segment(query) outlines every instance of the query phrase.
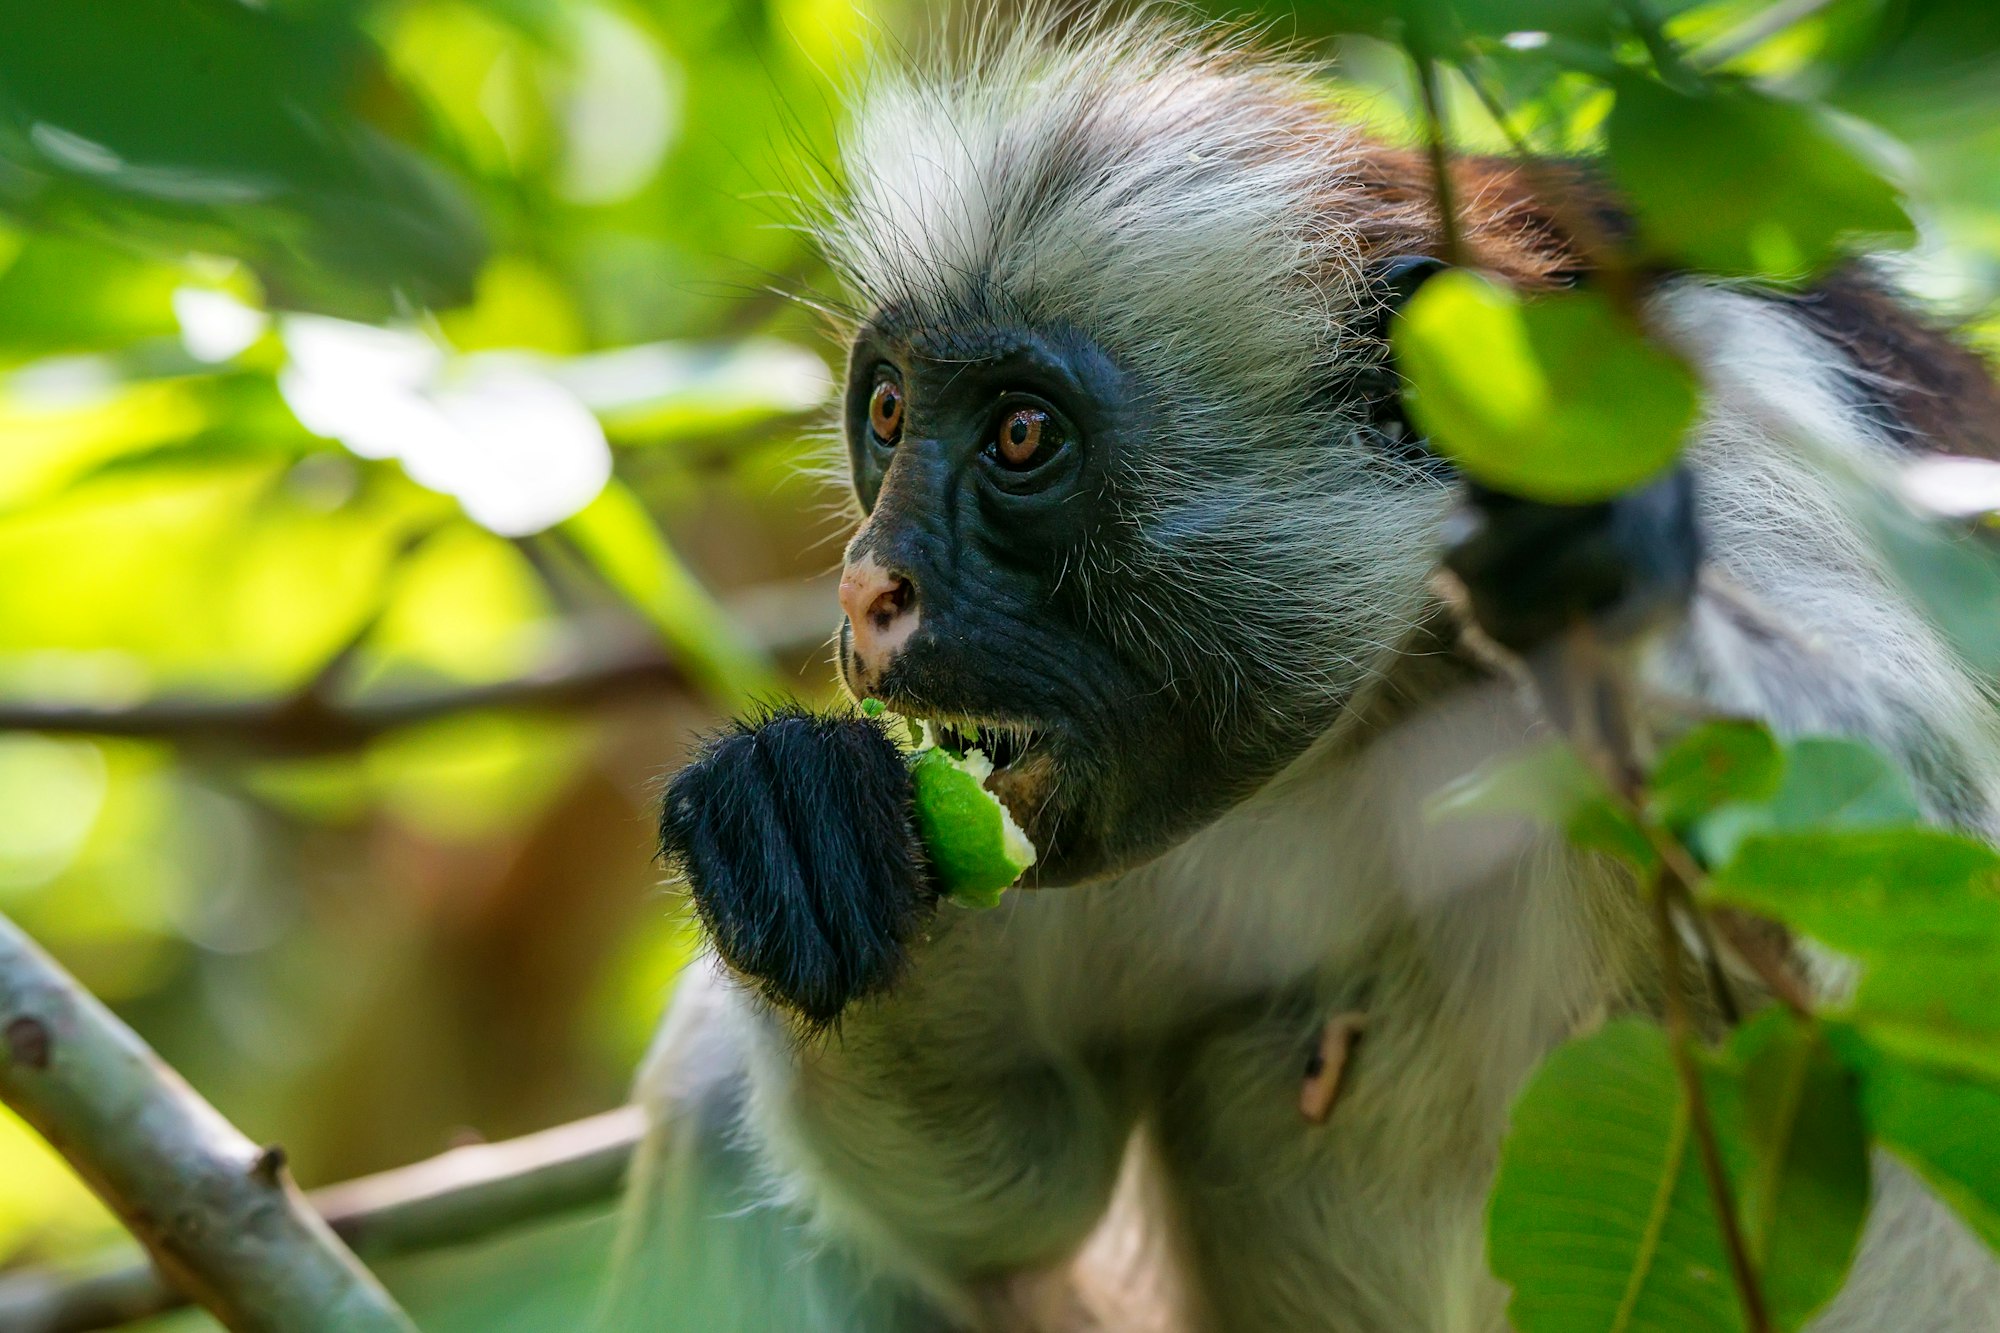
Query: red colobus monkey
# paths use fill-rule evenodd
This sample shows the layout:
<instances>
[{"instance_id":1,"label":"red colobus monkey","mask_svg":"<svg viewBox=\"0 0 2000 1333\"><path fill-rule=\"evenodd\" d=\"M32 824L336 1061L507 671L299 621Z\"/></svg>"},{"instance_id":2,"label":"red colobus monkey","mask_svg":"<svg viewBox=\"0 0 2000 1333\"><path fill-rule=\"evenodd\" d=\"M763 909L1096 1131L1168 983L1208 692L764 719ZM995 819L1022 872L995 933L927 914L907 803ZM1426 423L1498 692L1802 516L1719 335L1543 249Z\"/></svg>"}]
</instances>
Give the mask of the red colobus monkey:
<instances>
[{"instance_id":1,"label":"red colobus monkey","mask_svg":"<svg viewBox=\"0 0 2000 1333\"><path fill-rule=\"evenodd\" d=\"M854 694L976 733L999 765L991 782L1042 851L1027 888L988 913L941 904L927 883L902 763L874 723L781 712L714 741L669 786L662 832L715 944L716 967L684 984L646 1077L660 1124L641 1161L624 1299L638 1328L728 1333L1085 1327L1096 1293L1033 1280L1072 1269L1129 1162L1164 1327L1237 1333L1498 1333L1507 1295L1483 1262L1483 1210L1510 1101L1554 1044L1659 992L1647 921L1607 868L1533 827L1438 828L1419 813L1427 793L1536 726L1512 688L1466 651L1436 587L1442 523L1463 489L1404 426L1383 335L1385 311L1437 261L1441 229L1425 164L1346 125L1302 70L1240 44L1143 17L1081 36L997 38L950 69L880 79L844 145L845 185L821 231L853 316L842 422L862 521L847 550L839 668ZM1668 605L1643 638L1643 677L1660 690L1788 731L1854 733L1901 757L1936 820L1996 833L1996 720L1985 689L1891 581L1804 436L1864 472L1920 450L1994 454L2000 401L1976 361L1857 272L1781 295L1664 275L1643 296L1649 322L1702 370L1708 405L1683 471L1630 498L1557 514L1528 557L1508 545L1508 501L1479 497L1485 529L1455 561L1488 631L1524 646L1548 630L1542 613ZM1881 1161L1874 1219L1851 1281L1815 1333L1970 1333L2000 1326L2000 1269L1907 1173ZM1589 281L1573 220L1616 230L1617 207L1576 170L1470 159L1456 166L1470 258L1529 289ZM1329 1115L1300 1115L1300 1082L1333 1018L1366 1022ZM1129 1304L1100 1326L1146 1328Z\"/></svg>"}]
</instances>

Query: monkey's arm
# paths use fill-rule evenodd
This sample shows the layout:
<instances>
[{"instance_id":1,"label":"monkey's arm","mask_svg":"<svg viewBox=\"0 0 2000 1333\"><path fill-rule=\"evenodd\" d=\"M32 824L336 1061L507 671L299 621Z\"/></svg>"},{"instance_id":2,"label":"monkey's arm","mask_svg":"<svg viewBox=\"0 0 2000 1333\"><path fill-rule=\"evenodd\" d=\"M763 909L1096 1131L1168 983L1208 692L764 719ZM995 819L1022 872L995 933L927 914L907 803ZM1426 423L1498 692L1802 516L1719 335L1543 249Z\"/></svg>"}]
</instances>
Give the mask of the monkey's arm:
<instances>
[{"instance_id":1,"label":"monkey's arm","mask_svg":"<svg viewBox=\"0 0 2000 1333\"><path fill-rule=\"evenodd\" d=\"M880 1278L860 1256L825 1236L811 1234L806 1213L775 1193L756 1147L741 1131L753 1090L750 1062L755 1015L718 969L705 962L692 965L680 981L671 1013L641 1071L636 1097L648 1112L648 1129L630 1170L619 1241L595 1333L765 1333L809 1329L817 1333L932 1333L940 1324L935 1308L909 1287Z\"/></svg>"},{"instance_id":2,"label":"monkey's arm","mask_svg":"<svg viewBox=\"0 0 2000 1333\"><path fill-rule=\"evenodd\" d=\"M735 730L705 749L668 787L662 843L679 868L719 955L740 985L729 997L743 1081L741 1119L766 1162L803 1187L802 1209L878 1256L890 1256L947 1299L988 1275L1061 1260L1085 1236L1109 1199L1129 1120L1109 1103L1096 1072L1028 1043L1000 914L937 905L911 828L909 780L900 754L874 721L790 712Z\"/></svg>"}]
</instances>

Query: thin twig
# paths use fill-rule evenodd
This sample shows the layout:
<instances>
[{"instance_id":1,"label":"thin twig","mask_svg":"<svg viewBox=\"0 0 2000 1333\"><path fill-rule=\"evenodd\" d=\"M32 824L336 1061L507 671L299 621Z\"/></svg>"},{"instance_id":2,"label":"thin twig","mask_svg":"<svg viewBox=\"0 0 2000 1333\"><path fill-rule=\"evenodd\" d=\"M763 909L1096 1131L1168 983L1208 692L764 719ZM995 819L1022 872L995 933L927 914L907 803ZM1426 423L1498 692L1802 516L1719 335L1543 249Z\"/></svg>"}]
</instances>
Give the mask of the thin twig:
<instances>
[{"instance_id":1,"label":"thin twig","mask_svg":"<svg viewBox=\"0 0 2000 1333\"><path fill-rule=\"evenodd\" d=\"M1674 873L1663 866L1653 892L1657 938L1661 953L1666 1026L1670 1051L1682 1088L1707 1183L1749 1333L1774 1333L1737 1208L1693 1050L1694 1034L1685 991L1687 980L1678 928L1673 918L1669 885Z\"/></svg>"},{"instance_id":2,"label":"thin twig","mask_svg":"<svg viewBox=\"0 0 2000 1333\"><path fill-rule=\"evenodd\" d=\"M1704 973L1725 1016L1740 1012L1728 987L1714 941L1694 904L1693 890L1701 875L1698 863L1646 808L1640 749L1648 741L1619 664L1588 626L1580 626L1562 646L1555 668L1539 684L1545 699L1566 697L1562 712L1552 714L1576 742L1586 761L1594 764L1628 817L1643 831L1659 862L1651 892L1660 962L1665 1026L1718 1223L1749 1333L1773 1333L1773 1327L1736 1207L1711 1112L1695 1058L1688 971L1675 909L1683 903L1697 924L1697 937L1704 947Z\"/></svg>"},{"instance_id":3,"label":"thin twig","mask_svg":"<svg viewBox=\"0 0 2000 1333\"><path fill-rule=\"evenodd\" d=\"M163 1274L234 1333L415 1333L412 1323L291 1185L282 1150L255 1146L164 1064L143 1042L12 924L0 918L0 1099L56 1148L145 1248Z\"/></svg>"},{"instance_id":4,"label":"thin twig","mask_svg":"<svg viewBox=\"0 0 2000 1333\"><path fill-rule=\"evenodd\" d=\"M1729 977L1710 922L1692 898L1687 884L1676 875L1672 881L1671 905L1688 923L1701 949L1700 959L1709 988L1725 1024L1732 1029L1743 1023L1745 1013Z\"/></svg>"},{"instance_id":5,"label":"thin twig","mask_svg":"<svg viewBox=\"0 0 2000 1333\"><path fill-rule=\"evenodd\" d=\"M1656 71L1663 82L1677 91L1687 94L1699 94L1705 86L1702 76L1686 59L1679 47L1665 31L1658 18L1643 0L1624 0L1623 7L1646 48Z\"/></svg>"},{"instance_id":6,"label":"thin twig","mask_svg":"<svg viewBox=\"0 0 2000 1333\"><path fill-rule=\"evenodd\" d=\"M1486 80L1482 72L1475 69L1472 60L1461 57L1454 65L1483 108L1507 141L1516 158L1525 166L1538 162L1541 156L1513 125L1511 114Z\"/></svg>"},{"instance_id":7,"label":"thin twig","mask_svg":"<svg viewBox=\"0 0 2000 1333\"><path fill-rule=\"evenodd\" d=\"M647 696L688 684L680 665L659 648L656 635L632 632L623 621L577 625L573 636L582 646L567 660L541 672L492 683L431 689L385 690L356 698L329 693L327 679L293 695L267 699L164 697L120 708L20 700L0 702L0 730L157 739L283 755L330 753L356 748L397 729L447 716L486 709L572 709L593 707L622 698ZM831 594L814 582L755 592L732 602L752 639L765 651L786 657L823 644L833 617Z\"/></svg>"},{"instance_id":8,"label":"thin twig","mask_svg":"<svg viewBox=\"0 0 2000 1333\"><path fill-rule=\"evenodd\" d=\"M313 1192L307 1201L361 1257L371 1262L425 1253L498 1235L518 1227L611 1203L618 1195L644 1119L637 1107L627 1107L514 1140L456 1148L434 1159ZM87 1272L31 1271L0 1278L0 1331L7 1333L85 1333L122 1326L184 1307L187 1299L139 1255Z\"/></svg>"},{"instance_id":9,"label":"thin twig","mask_svg":"<svg viewBox=\"0 0 2000 1333\"><path fill-rule=\"evenodd\" d=\"M1436 63L1422 45L1411 45L1409 55L1415 65L1427 129L1427 144L1436 202L1440 217L1442 258L1452 266L1463 265L1466 257L1456 200L1455 186L1451 176L1451 156Z\"/></svg>"}]
</instances>

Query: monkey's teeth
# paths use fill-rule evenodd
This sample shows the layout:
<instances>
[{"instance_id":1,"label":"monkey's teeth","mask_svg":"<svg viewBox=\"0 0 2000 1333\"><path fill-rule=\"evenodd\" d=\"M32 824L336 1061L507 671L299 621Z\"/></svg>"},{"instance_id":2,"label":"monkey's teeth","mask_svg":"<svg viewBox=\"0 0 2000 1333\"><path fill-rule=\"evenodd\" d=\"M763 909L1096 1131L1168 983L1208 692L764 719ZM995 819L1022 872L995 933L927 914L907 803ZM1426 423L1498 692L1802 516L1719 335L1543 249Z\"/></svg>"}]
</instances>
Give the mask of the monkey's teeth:
<instances>
[{"instance_id":1,"label":"monkey's teeth","mask_svg":"<svg viewBox=\"0 0 2000 1333\"><path fill-rule=\"evenodd\" d=\"M1004 768L1025 754L1040 736L1034 728L1013 724L985 724L926 719L921 722L931 743L962 754L977 751L990 759L995 769Z\"/></svg>"}]
</instances>

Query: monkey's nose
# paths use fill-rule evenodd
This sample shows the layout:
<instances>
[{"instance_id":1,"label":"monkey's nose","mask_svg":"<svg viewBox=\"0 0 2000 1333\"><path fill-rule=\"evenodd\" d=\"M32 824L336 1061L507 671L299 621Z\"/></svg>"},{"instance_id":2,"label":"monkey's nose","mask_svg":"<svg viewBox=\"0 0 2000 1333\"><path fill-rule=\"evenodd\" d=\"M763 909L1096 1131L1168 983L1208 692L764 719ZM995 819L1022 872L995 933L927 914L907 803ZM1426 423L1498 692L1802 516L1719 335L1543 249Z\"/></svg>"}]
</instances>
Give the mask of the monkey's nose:
<instances>
[{"instance_id":1,"label":"monkey's nose","mask_svg":"<svg viewBox=\"0 0 2000 1333\"><path fill-rule=\"evenodd\" d=\"M872 682L917 629L920 616L916 585L903 574L879 565L872 555L863 555L846 565L839 586L839 599L851 628L851 646L863 679Z\"/></svg>"}]
</instances>

